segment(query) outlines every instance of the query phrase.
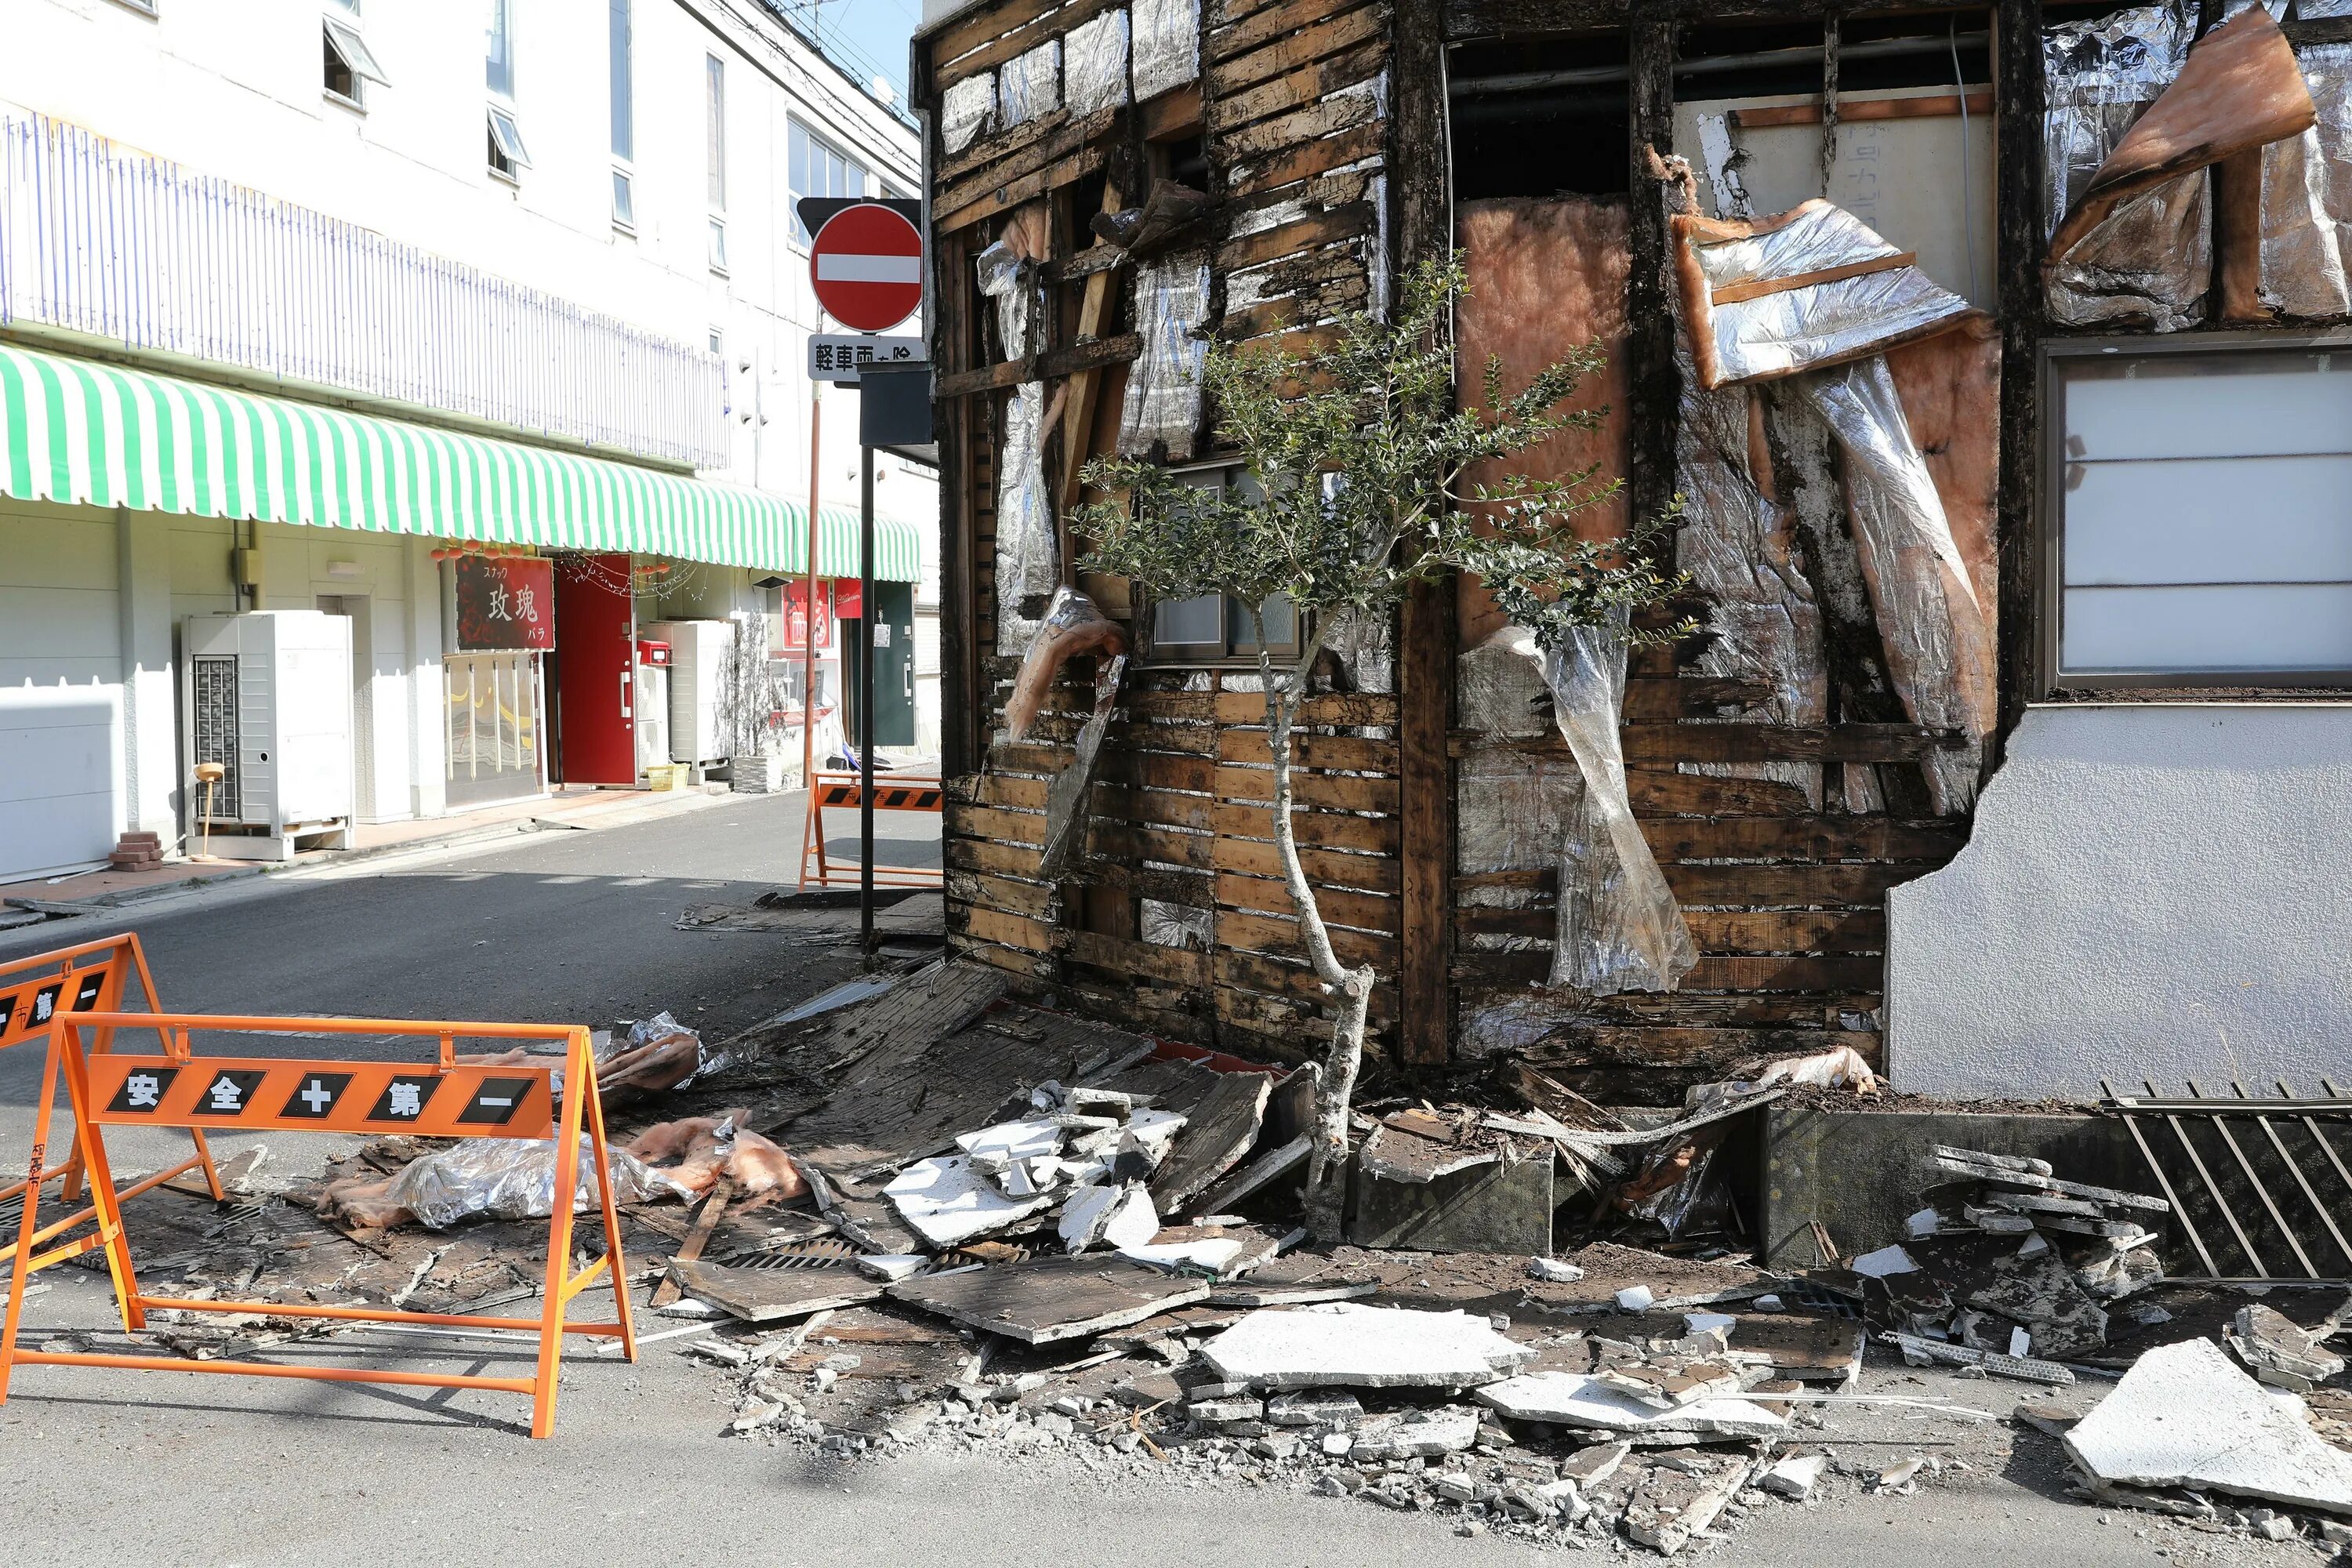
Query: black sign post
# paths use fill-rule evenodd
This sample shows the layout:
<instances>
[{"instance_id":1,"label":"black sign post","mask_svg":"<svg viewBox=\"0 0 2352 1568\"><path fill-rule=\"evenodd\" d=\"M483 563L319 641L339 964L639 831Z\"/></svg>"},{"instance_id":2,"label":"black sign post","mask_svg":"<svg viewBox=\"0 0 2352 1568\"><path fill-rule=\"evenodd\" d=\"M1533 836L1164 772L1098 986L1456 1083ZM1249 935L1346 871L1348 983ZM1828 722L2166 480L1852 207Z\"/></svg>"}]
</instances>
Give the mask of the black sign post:
<instances>
[{"instance_id":1,"label":"black sign post","mask_svg":"<svg viewBox=\"0 0 2352 1568\"><path fill-rule=\"evenodd\" d=\"M874 462L876 449L927 446L932 439L931 367L928 364L867 368L860 374L861 512L860 521L861 638L857 706L861 854L860 904L861 952L868 967L876 961L874 840L875 628L879 619L874 572Z\"/></svg>"}]
</instances>

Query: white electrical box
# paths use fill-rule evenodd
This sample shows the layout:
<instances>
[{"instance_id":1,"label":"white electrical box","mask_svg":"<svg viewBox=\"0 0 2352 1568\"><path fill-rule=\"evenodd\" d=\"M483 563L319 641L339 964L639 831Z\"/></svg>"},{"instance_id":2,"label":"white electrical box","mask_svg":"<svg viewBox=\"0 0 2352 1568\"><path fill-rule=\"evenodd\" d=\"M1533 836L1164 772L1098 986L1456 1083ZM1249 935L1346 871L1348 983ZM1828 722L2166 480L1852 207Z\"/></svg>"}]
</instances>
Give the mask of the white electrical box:
<instances>
[{"instance_id":1,"label":"white electrical box","mask_svg":"<svg viewBox=\"0 0 2352 1568\"><path fill-rule=\"evenodd\" d=\"M719 620L659 621L643 629L641 636L670 645L669 695L669 760L692 763L728 761L732 750L726 720L737 630L733 622Z\"/></svg>"},{"instance_id":2,"label":"white electrical box","mask_svg":"<svg viewBox=\"0 0 2352 1568\"><path fill-rule=\"evenodd\" d=\"M309 847L349 848L355 795L351 619L305 609L197 616L183 622L182 705L190 838L199 844L209 826L211 854L236 858L285 859ZM218 763L224 775L208 792L194 773L203 763Z\"/></svg>"},{"instance_id":3,"label":"white electrical box","mask_svg":"<svg viewBox=\"0 0 2352 1568\"><path fill-rule=\"evenodd\" d=\"M636 666L633 706L637 742L637 763L640 773L650 767L672 763L670 737L671 701L669 692L670 668L639 662Z\"/></svg>"}]
</instances>

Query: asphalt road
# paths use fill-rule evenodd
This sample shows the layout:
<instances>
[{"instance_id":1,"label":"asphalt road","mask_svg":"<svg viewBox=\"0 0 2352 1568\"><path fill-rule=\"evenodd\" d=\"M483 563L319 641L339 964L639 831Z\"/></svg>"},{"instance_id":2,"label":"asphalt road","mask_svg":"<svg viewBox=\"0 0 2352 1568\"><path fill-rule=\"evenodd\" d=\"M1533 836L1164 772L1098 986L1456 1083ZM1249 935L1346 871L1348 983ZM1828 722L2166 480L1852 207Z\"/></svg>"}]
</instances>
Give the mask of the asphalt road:
<instances>
[{"instance_id":1,"label":"asphalt road","mask_svg":"<svg viewBox=\"0 0 2352 1568\"><path fill-rule=\"evenodd\" d=\"M795 945L767 932L678 931L677 918L694 905L744 904L796 879L803 823L801 795L745 798L619 827L549 830L454 848L438 848L229 883L130 906L119 916L56 921L0 935L0 960L131 930L141 938L163 1006L179 1011L610 1024L666 1010L716 1039L856 973L846 952ZM42 1064L37 1049L0 1051L0 1173L22 1169ZM937 865L936 818L879 817L877 861ZM429 1044L307 1041L274 1045L248 1037L214 1047L249 1054L416 1055ZM118 1132L109 1142L118 1169L154 1168L186 1148L178 1134ZM274 1133L273 1160L318 1160L333 1143ZM232 1154L248 1141L223 1134L215 1148Z\"/></svg>"},{"instance_id":2,"label":"asphalt road","mask_svg":"<svg viewBox=\"0 0 2352 1568\"><path fill-rule=\"evenodd\" d=\"M1177 1481L1060 1454L924 1452L845 1463L778 1441L726 1436L732 1380L671 1342L650 1344L635 1366L578 1348L566 1359L555 1436L530 1440L525 1400L513 1394L38 1366L19 1369L0 1415L0 1537L12 1559L38 1563L280 1564L759 1563L769 1565L1297 1564L1412 1568L1559 1561L1519 1541L1455 1535L1453 1521L1235 1481ZM721 1035L846 976L851 959L756 933L678 932L674 921L691 904L745 902L790 876L800 827L796 796L729 803L673 818L218 888L131 914L172 1006L604 1022L663 1008ZM1712 1563L1925 1568L2316 1563L2313 1551L2208 1536L2067 1500L2048 1440L1993 1425L1957 1428L1906 1410L1844 1409L1822 1436L1873 1468L1903 1452L1968 1453L1973 1464L1911 1499L1871 1498L1850 1480L1817 1507L1775 1504L1726 1542L1689 1552ZM363 1331L307 1352L395 1368L520 1374L520 1346L469 1341L452 1346ZM112 1321L105 1277L65 1267L26 1306L36 1336ZM0 1173L20 1169L37 1059L0 1052ZM1920 1375L1903 1388L2004 1413L2019 1388ZM100 933L106 926L79 920L9 935L0 956ZM314 1169L321 1141L275 1135L280 1169ZM171 1152L116 1142L119 1167Z\"/></svg>"}]
</instances>

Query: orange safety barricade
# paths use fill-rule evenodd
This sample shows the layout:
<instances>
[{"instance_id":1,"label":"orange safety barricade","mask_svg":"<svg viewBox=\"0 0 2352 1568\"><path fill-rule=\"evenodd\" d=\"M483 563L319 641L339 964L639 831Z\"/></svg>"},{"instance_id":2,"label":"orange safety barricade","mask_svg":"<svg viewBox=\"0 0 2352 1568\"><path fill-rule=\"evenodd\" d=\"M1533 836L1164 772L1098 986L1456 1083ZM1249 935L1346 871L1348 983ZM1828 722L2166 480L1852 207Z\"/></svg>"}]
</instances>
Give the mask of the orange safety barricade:
<instances>
[{"instance_id":1,"label":"orange safety barricade","mask_svg":"<svg viewBox=\"0 0 2352 1568\"><path fill-rule=\"evenodd\" d=\"M161 1005L136 933L128 932L0 963L0 1050L49 1038L58 1013L121 1012L127 983L135 973L142 1003L150 1008ZM210 1195L217 1201L224 1195L203 1131L191 1129L195 1154L184 1163L151 1174L118 1194L128 1198L194 1171L201 1171ZM62 1200L70 1205L79 1194L83 1164L77 1142L60 1164L43 1170L36 1160L25 1183L0 1187L0 1205L26 1193L28 1188L63 1177ZM37 1241L92 1217L88 1209L52 1225ZM92 1043L93 1055L111 1048L113 1029L98 1029Z\"/></svg>"},{"instance_id":2,"label":"orange safety barricade","mask_svg":"<svg viewBox=\"0 0 2352 1568\"><path fill-rule=\"evenodd\" d=\"M618 1338L628 1360L637 1354L589 1031L564 1026L91 1012L61 1014L50 1037L38 1102L29 1169L41 1170L58 1082L65 1082L94 1203L89 1215L98 1222L90 1233L42 1252L35 1249L61 1227L36 1228L40 1183L27 1184L0 1332L0 1405L16 1365L68 1365L499 1390L533 1397L532 1436L551 1435L562 1336L568 1333ZM112 1126L413 1134L420 1137L554 1140L556 1200L551 1221L535 1376L517 1378L26 1350L16 1345L26 1281L34 1271L103 1248L126 1332L142 1330L149 1310L496 1329L530 1329L533 1320L261 1301L203 1300L144 1295L137 1280L101 1130ZM439 1057L431 1063L195 1056L190 1030L278 1034L438 1037ZM570 1269L580 1139L587 1135L597 1177L606 1252L577 1274ZM562 1064L459 1063L455 1055L457 1038L564 1041ZM163 1045L159 1055L87 1054L83 1033L121 1028L155 1028ZM568 1302L601 1275L607 1276L617 1309L614 1322L569 1321Z\"/></svg>"},{"instance_id":3,"label":"orange safety barricade","mask_svg":"<svg viewBox=\"0 0 2352 1568\"><path fill-rule=\"evenodd\" d=\"M809 794L800 886L832 886L835 879L856 883L862 868L858 862L835 860L828 857L823 813L827 808L857 810L861 804L861 776L858 773L818 771ZM946 793L939 775L877 773L874 783L875 810L942 815ZM937 888L944 883L942 868L877 865L873 880L877 887Z\"/></svg>"}]
</instances>

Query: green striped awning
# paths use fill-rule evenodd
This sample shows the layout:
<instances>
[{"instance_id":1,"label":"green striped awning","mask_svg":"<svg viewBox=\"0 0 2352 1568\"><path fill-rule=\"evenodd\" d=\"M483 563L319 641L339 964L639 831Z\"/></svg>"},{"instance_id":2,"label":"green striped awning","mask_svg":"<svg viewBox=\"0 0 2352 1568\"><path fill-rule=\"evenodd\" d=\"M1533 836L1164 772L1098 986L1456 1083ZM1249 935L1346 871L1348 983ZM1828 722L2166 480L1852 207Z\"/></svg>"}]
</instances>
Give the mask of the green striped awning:
<instances>
[{"instance_id":1,"label":"green striped awning","mask_svg":"<svg viewBox=\"0 0 2352 1568\"><path fill-rule=\"evenodd\" d=\"M661 555L791 575L806 571L807 508L762 491L687 478L609 460L430 427L0 343L0 493L11 498L438 538ZM827 576L858 576L858 517L853 510L824 506L818 518L816 573ZM875 576L881 581L919 581L923 529L904 520L877 520Z\"/></svg>"}]
</instances>

